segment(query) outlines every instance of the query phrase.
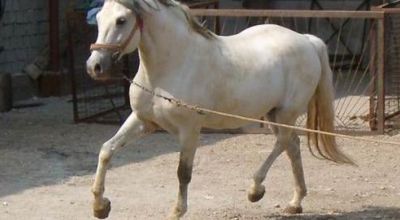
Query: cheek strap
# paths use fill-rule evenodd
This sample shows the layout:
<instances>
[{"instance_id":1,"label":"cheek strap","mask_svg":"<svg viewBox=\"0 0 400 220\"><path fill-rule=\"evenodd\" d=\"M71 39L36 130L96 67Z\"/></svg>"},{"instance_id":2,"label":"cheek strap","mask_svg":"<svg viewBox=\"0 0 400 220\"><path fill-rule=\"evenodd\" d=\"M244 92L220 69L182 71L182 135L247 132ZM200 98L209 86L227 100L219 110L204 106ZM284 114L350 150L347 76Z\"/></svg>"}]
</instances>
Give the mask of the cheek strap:
<instances>
[{"instance_id":1,"label":"cheek strap","mask_svg":"<svg viewBox=\"0 0 400 220\"><path fill-rule=\"evenodd\" d=\"M90 45L90 49L91 51L100 50L107 50L111 51L115 53L122 53L126 48L132 39L135 34L138 30L139 30L142 34L144 25L143 24L143 19L138 15L136 15L136 23L126 40L121 43L113 44L97 44L95 43Z\"/></svg>"}]
</instances>

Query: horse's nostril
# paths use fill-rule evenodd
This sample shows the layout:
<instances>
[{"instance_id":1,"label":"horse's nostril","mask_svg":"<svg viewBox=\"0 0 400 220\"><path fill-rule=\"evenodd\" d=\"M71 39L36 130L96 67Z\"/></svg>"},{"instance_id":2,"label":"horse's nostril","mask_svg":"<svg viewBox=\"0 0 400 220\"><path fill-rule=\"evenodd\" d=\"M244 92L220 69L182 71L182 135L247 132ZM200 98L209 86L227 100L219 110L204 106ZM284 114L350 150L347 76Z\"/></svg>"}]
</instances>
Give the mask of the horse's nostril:
<instances>
[{"instance_id":1,"label":"horse's nostril","mask_svg":"<svg viewBox=\"0 0 400 220\"><path fill-rule=\"evenodd\" d=\"M97 63L97 65L96 63L94 67L94 71L96 74L100 74L102 71L101 65Z\"/></svg>"}]
</instances>

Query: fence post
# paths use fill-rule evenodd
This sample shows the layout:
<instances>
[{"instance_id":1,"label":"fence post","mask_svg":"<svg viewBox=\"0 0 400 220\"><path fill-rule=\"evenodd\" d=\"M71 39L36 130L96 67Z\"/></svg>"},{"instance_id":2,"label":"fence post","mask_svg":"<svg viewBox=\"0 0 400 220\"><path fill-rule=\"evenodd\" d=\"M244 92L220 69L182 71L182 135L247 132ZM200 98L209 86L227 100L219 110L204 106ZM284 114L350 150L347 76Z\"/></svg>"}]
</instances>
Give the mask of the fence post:
<instances>
[{"instance_id":1,"label":"fence post","mask_svg":"<svg viewBox=\"0 0 400 220\"><path fill-rule=\"evenodd\" d=\"M384 33L385 29L384 30L385 22L385 15L383 18L379 18L377 22L377 78L377 130L380 134L384 134L385 122L385 68L384 66L385 62L385 37Z\"/></svg>"}]
</instances>

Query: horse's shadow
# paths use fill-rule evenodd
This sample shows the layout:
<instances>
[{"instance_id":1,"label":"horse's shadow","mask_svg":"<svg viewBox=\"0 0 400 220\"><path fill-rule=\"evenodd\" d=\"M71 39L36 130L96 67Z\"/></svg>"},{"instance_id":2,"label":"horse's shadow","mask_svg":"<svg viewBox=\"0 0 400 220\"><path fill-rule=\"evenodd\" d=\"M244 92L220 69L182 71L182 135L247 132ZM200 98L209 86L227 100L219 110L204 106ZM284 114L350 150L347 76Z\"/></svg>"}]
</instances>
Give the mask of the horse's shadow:
<instances>
[{"instance_id":1,"label":"horse's shadow","mask_svg":"<svg viewBox=\"0 0 400 220\"><path fill-rule=\"evenodd\" d=\"M90 175L94 175L97 165L99 149L102 144L107 138L100 140L92 138L80 143L76 146L71 146L71 143L76 143L72 139L77 138L73 136L67 137L59 142L55 141L50 147L44 140L42 147L37 148L29 145L24 145L17 147L10 147L9 151L14 151L21 161L26 160L24 163L29 163L29 166L19 166L13 158L4 156L2 164L8 164L11 166L0 166L0 183L2 186L0 190L0 197L14 194L27 189L44 186L68 182L71 177L77 177ZM115 153L112 159L110 168L113 169L132 163L139 163L162 155L174 153L177 154L180 150L180 146L173 136L163 132L157 132L128 145L119 151ZM210 146L221 140L232 137L230 134L212 135L203 134L201 140L200 148L206 146ZM112 134L114 128L106 129L108 133ZM26 151L28 155L24 155Z\"/></svg>"},{"instance_id":2,"label":"horse's shadow","mask_svg":"<svg viewBox=\"0 0 400 220\"><path fill-rule=\"evenodd\" d=\"M265 219L284 220L370 220L374 219L379 220L383 219L384 220L395 220L400 219L400 207L387 207L369 206L360 210L345 212L330 214L321 214L307 213L299 215L275 215L266 217Z\"/></svg>"}]
</instances>

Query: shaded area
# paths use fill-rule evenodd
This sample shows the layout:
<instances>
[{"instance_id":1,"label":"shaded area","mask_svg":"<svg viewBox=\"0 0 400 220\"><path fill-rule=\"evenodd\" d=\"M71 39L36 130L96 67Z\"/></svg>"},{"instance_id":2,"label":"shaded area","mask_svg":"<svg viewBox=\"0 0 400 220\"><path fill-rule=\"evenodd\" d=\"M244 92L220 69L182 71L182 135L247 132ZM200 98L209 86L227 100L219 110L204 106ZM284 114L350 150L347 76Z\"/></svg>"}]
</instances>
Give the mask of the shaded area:
<instances>
[{"instance_id":1,"label":"shaded area","mask_svg":"<svg viewBox=\"0 0 400 220\"><path fill-rule=\"evenodd\" d=\"M43 99L44 105L37 108L14 109L12 112L0 115L0 197L11 195L30 188L65 183L70 177L77 176L94 175L97 164L97 156L102 144L114 135L120 126L92 124L73 124L72 119L71 107L66 98ZM112 166L117 167L132 163L137 163L160 155L179 152L178 142L171 135L164 133L158 133L150 135L127 146L115 154L112 160ZM232 136L228 134L215 137L208 137L206 143L211 144ZM202 145L205 144L205 135L202 139Z\"/></svg>"},{"instance_id":2,"label":"shaded area","mask_svg":"<svg viewBox=\"0 0 400 220\"><path fill-rule=\"evenodd\" d=\"M329 214L309 214L290 216L275 216L274 219L281 220L350 220L348 219L355 220L378 219L400 219L400 208L392 207L386 208L388 207L367 207L363 210L359 210L359 211L339 213Z\"/></svg>"},{"instance_id":3,"label":"shaded area","mask_svg":"<svg viewBox=\"0 0 400 220\"><path fill-rule=\"evenodd\" d=\"M222 214L227 219L234 220L370 220L374 219L385 220L394 220L400 219L400 208L392 207L382 207L368 206L361 210L345 212L335 212L327 214L321 213L307 213L296 215L275 214L271 215L256 213L249 214L244 211L243 213L230 213L227 211ZM213 218L220 219L224 219L218 216Z\"/></svg>"}]
</instances>

